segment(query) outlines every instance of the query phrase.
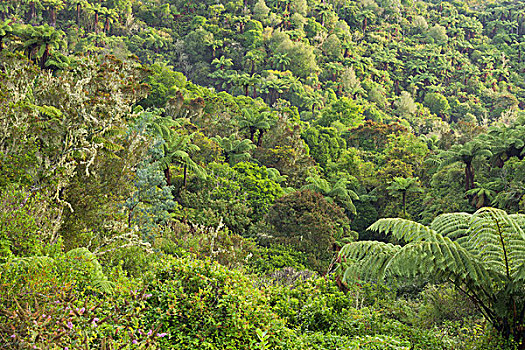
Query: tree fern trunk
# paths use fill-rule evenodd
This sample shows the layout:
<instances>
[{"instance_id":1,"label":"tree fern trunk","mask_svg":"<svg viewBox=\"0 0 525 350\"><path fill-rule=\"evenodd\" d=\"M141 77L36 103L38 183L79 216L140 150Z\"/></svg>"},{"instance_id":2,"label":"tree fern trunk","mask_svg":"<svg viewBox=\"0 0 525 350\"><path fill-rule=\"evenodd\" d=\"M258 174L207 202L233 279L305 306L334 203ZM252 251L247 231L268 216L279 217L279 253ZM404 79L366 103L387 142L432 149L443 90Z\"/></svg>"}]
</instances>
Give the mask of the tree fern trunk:
<instances>
[{"instance_id":1,"label":"tree fern trunk","mask_svg":"<svg viewBox=\"0 0 525 350\"><path fill-rule=\"evenodd\" d=\"M77 25L80 26L80 11L81 7L80 4L77 4L76 9L76 17Z\"/></svg>"},{"instance_id":2,"label":"tree fern trunk","mask_svg":"<svg viewBox=\"0 0 525 350\"><path fill-rule=\"evenodd\" d=\"M187 186L187 164L184 164L184 170L183 185L184 190Z\"/></svg>"},{"instance_id":3,"label":"tree fern trunk","mask_svg":"<svg viewBox=\"0 0 525 350\"><path fill-rule=\"evenodd\" d=\"M171 179L171 175L170 170L168 165L165 170L164 168L164 173L166 180L168 186L171 186L172 181Z\"/></svg>"},{"instance_id":4,"label":"tree fern trunk","mask_svg":"<svg viewBox=\"0 0 525 350\"><path fill-rule=\"evenodd\" d=\"M97 35L98 33L98 27L99 17L99 13L97 12L95 12L94 25L94 30Z\"/></svg>"},{"instance_id":5,"label":"tree fern trunk","mask_svg":"<svg viewBox=\"0 0 525 350\"><path fill-rule=\"evenodd\" d=\"M49 46L47 43L45 49L43 56L42 54L40 65L41 69L45 69L45 64L47 61L49 57Z\"/></svg>"},{"instance_id":6,"label":"tree fern trunk","mask_svg":"<svg viewBox=\"0 0 525 350\"><path fill-rule=\"evenodd\" d=\"M56 27L56 9L52 7L51 7L49 11L50 11L50 26L55 27Z\"/></svg>"},{"instance_id":7,"label":"tree fern trunk","mask_svg":"<svg viewBox=\"0 0 525 350\"><path fill-rule=\"evenodd\" d=\"M403 191L402 193L402 197L403 213L404 217L406 218L407 214L406 216L406 191Z\"/></svg>"},{"instance_id":8,"label":"tree fern trunk","mask_svg":"<svg viewBox=\"0 0 525 350\"><path fill-rule=\"evenodd\" d=\"M30 12L29 21L30 21L34 18L36 17L36 9L35 4L36 3L32 2L30 4Z\"/></svg>"},{"instance_id":9,"label":"tree fern trunk","mask_svg":"<svg viewBox=\"0 0 525 350\"><path fill-rule=\"evenodd\" d=\"M466 192L474 187L474 171L472 167L472 163L471 162L467 162L468 163L465 163L465 184Z\"/></svg>"},{"instance_id":10,"label":"tree fern trunk","mask_svg":"<svg viewBox=\"0 0 525 350\"><path fill-rule=\"evenodd\" d=\"M262 147L262 143L264 134L265 133L264 130L259 130L259 133L257 143L257 147Z\"/></svg>"}]
</instances>

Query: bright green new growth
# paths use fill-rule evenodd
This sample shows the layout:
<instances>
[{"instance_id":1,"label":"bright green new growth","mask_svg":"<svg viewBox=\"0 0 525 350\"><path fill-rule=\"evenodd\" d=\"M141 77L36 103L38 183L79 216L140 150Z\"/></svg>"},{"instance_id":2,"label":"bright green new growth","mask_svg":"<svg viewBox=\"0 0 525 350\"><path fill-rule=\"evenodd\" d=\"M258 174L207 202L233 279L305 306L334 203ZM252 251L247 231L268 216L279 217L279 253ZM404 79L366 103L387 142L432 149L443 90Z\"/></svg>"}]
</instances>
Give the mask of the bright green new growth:
<instances>
[{"instance_id":1,"label":"bright green new growth","mask_svg":"<svg viewBox=\"0 0 525 350\"><path fill-rule=\"evenodd\" d=\"M384 233L390 233L396 239L407 244L402 246L373 241L365 241L350 243L342 248L340 255L346 262L341 265L344 270L343 281L355 276L367 279L384 279L391 276L405 276L428 275L442 281L451 281L477 304L485 316L497 330L507 337L513 336L518 341L525 337L521 329L524 320L525 308L525 216L520 214L510 215L502 210L491 208L482 208L473 214L461 213L452 213L440 215L428 227L415 222L403 219L380 219L368 229Z\"/></svg>"}]
</instances>

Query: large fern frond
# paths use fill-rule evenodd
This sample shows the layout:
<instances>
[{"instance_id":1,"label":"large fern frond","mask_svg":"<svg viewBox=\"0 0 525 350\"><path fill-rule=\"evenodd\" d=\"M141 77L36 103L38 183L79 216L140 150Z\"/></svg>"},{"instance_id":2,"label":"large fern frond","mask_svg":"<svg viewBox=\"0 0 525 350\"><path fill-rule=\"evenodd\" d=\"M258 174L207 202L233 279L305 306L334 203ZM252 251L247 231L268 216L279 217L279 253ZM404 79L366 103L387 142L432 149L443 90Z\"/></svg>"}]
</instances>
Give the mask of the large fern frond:
<instances>
[{"instance_id":1,"label":"large fern frond","mask_svg":"<svg viewBox=\"0 0 525 350\"><path fill-rule=\"evenodd\" d=\"M401 247L388 243L373 241L359 241L346 244L339 253L342 261L341 265L344 269L343 276L343 282L353 278L372 279L378 278L381 279L384 277L386 267L394 255L399 251Z\"/></svg>"},{"instance_id":2,"label":"large fern frond","mask_svg":"<svg viewBox=\"0 0 525 350\"><path fill-rule=\"evenodd\" d=\"M391 233L396 239L405 241L406 242L419 241L427 239L433 239L434 237L435 231L421 224L406 219L398 218L388 218L386 219L381 219L377 221L369 227L369 230L375 231L386 234Z\"/></svg>"},{"instance_id":3,"label":"large fern frond","mask_svg":"<svg viewBox=\"0 0 525 350\"><path fill-rule=\"evenodd\" d=\"M493 271L510 279L521 276L525 262L525 233L523 229L523 217L509 215L503 210L492 208L482 208L472 215L470 222L470 228L468 232L468 240L464 240L464 244L470 251L474 252L479 260L485 263Z\"/></svg>"},{"instance_id":4,"label":"large fern frond","mask_svg":"<svg viewBox=\"0 0 525 350\"><path fill-rule=\"evenodd\" d=\"M464 213L447 213L439 216L434 219L430 225L430 229L440 233L442 235L454 240L455 239L465 236L468 230L469 226L469 222L472 214Z\"/></svg>"},{"instance_id":5,"label":"large fern frond","mask_svg":"<svg viewBox=\"0 0 525 350\"><path fill-rule=\"evenodd\" d=\"M502 210L491 208L482 208L473 214L459 213L445 214L435 219L429 227L403 219L382 219L373 224L369 229L390 234L394 237L407 243L401 247L379 242L358 242L345 245L340 252L341 268L344 281L351 276L357 276L368 279L381 279L387 276L415 276L419 274L425 274L438 280L451 281L474 301L497 329L506 329L507 334L522 335L522 327L525 314L525 235L524 231L525 215L509 215Z\"/></svg>"},{"instance_id":6,"label":"large fern frond","mask_svg":"<svg viewBox=\"0 0 525 350\"><path fill-rule=\"evenodd\" d=\"M432 229L421 224L404 219L382 219L373 224L369 229L384 233L390 233L397 239L408 243L404 246L399 248L386 264L382 263L376 266L368 266L364 270L374 269L382 273L376 276L381 278L389 274L395 275L414 276L418 274L430 274L436 277L451 276L456 280L460 280L473 285L488 285L490 280L495 278L492 272L486 269L469 250L447 236L453 236L457 235L449 226L458 226L460 232L464 229L461 223L461 214L455 220L449 216L435 222L435 227L443 226L447 235L444 236ZM375 260L361 258L362 262L369 264ZM342 250L346 255L350 247L345 246ZM454 224L448 226L444 224L446 222Z\"/></svg>"}]
</instances>

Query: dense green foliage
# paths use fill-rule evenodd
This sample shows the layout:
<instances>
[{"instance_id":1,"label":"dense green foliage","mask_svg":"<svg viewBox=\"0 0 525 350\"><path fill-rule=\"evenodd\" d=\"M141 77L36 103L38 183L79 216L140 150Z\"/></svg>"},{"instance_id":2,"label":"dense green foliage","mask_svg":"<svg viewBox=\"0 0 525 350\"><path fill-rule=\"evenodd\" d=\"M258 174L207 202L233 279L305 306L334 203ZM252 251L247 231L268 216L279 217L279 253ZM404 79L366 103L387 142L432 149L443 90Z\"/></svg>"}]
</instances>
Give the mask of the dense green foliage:
<instances>
[{"instance_id":1,"label":"dense green foliage","mask_svg":"<svg viewBox=\"0 0 525 350\"><path fill-rule=\"evenodd\" d=\"M525 5L520 1L471 0L244 0L0 0L0 347L55 349L73 348L282 349L525 349L524 325L523 214L525 207Z\"/></svg>"}]
</instances>

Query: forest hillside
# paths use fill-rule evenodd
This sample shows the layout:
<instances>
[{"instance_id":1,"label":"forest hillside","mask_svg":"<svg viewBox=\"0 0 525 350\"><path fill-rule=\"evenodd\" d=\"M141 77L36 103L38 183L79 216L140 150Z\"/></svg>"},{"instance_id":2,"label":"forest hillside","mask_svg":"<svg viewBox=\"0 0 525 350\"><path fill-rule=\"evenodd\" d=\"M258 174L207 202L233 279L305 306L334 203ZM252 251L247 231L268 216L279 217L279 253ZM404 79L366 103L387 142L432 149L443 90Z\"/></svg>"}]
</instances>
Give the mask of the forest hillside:
<instances>
[{"instance_id":1,"label":"forest hillside","mask_svg":"<svg viewBox=\"0 0 525 350\"><path fill-rule=\"evenodd\" d=\"M525 349L525 3L521 1L363 0L2 0L0 10L0 349Z\"/></svg>"}]
</instances>

